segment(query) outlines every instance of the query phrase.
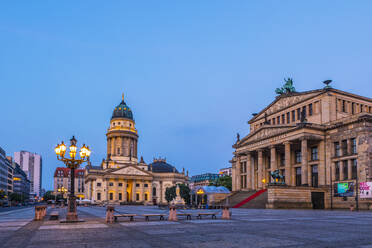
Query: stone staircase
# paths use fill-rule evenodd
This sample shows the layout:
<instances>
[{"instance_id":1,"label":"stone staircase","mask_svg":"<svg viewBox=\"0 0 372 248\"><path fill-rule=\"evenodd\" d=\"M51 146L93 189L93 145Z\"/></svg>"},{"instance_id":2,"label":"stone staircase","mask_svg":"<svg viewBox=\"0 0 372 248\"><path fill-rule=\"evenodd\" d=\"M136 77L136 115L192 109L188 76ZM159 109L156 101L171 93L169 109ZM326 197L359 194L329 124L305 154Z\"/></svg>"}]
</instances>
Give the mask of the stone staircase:
<instances>
[{"instance_id":1,"label":"stone staircase","mask_svg":"<svg viewBox=\"0 0 372 248\"><path fill-rule=\"evenodd\" d=\"M266 206L268 199L268 194L266 190L261 190L259 191L241 191L235 192L230 196L228 198L228 202L230 207L248 208L252 208L261 209L266 208ZM222 202L224 203L227 201L225 200Z\"/></svg>"}]
</instances>

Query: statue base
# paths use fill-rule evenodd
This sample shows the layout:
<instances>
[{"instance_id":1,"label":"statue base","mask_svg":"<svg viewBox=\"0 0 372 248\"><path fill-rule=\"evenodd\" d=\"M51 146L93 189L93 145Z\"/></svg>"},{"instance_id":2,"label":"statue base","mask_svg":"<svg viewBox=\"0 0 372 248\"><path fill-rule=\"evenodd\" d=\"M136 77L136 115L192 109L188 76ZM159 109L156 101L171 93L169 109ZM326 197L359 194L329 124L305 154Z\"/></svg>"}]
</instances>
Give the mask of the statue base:
<instances>
[{"instance_id":1,"label":"statue base","mask_svg":"<svg viewBox=\"0 0 372 248\"><path fill-rule=\"evenodd\" d=\"M185 204L184 198L183 200L180 196L176 196L176 198L171 201L171 205L180 206L180 205L184 206Z\"/></svg>"}]
</instances>

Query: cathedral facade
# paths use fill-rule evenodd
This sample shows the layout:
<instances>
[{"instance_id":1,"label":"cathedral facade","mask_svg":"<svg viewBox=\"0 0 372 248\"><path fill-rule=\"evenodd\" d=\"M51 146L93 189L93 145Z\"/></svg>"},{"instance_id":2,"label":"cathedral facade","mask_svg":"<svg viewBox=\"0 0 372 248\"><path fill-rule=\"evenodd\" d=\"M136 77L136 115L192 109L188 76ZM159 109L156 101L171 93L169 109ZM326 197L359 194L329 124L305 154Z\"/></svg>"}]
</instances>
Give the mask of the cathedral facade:
<instances>
[{"instance_id":1,"label":"cathedral facade","mask_svg":"<svg viewBox=\"0 0 372 248\"><path fill-rule=\"evenodd\" d=\"M180 183L187 183L188 177L183 169L181 173L173 166L167 163L165 159L154 159L152 163L146 164L142 158L138 160L137 140L139 136L135 124L132 111L125 102L123 97L121 103L114 109L106 135L107 139L107 156L102 162L100 166L87 165L86 170L85 181L87 198L94 202L125 203L166 204L165 195L166 189Z\"/></svg>"}]
</instances>

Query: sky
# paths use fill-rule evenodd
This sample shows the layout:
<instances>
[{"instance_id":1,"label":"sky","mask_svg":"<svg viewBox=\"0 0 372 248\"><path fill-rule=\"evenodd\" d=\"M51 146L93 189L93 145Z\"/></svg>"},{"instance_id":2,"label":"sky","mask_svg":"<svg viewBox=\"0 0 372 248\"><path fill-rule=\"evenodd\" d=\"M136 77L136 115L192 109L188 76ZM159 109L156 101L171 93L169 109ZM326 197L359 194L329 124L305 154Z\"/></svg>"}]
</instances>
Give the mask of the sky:
<instances>
[{"instance_id":1,"label":"sky","mask_svg":"<svg viewBox=\"0 0 372 248\"><path fill-rule=\"evenodd\" d=\"M324 80L331 78L333 87L371 98L372 18L372 1L305 1L267 0L235 1L210 0L170 1L26 1L1 1L0 6L0 145L11 157L15 151L24 150L41 154L43 159L43 188L52 189L54 168L64 165L57 161L53 148L63 140L67 142L74 134L80 145L87 144L92 150L92 163L97 166L106 156L106 133L114 107L120 103L122 93L133 112L139 136L138 152L148 164L156 157L164 157L180 171L184 167L192 175L209 172L217 173L220 168L229 167L237 132L243 137L249 133L248 120L275 99L275 88L283 86L285 77L292 77L297 91L302 91L322 88Z\"/></svg>"}]
</instances>

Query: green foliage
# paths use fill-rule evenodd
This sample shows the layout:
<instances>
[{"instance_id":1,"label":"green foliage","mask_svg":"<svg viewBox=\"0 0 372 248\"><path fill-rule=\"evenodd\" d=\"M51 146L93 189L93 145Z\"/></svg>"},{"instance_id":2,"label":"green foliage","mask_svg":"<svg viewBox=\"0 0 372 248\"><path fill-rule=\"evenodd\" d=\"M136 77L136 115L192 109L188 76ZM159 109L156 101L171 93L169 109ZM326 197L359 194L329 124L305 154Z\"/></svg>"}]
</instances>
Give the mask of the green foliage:
<instances>
[{"instance_id":1,"label":"green foliage","mask_svg":"<svg viewBox=\"0 0 372 248\"><path fill-rule=\"evenodd\" d=\"M176 196L176 186L172 186L174 187L166 188L165 196L165 200L166 199L168 203L172 201Z\"/></svg>"},{"instance_id":2,"label":"green foliage","mask_svg":"<svg viewBox=\"0 0 372 248\"><path fill-rule=\"evenodd\" d=\"M0 190L0 200L4 199L6 195L5 191L4 190Z\"/></svg>"},{"instance_id":3,"label":"green foliage","mask_svg":"<svg viewBox=\"0 0 372 248\"><path fill-rule=\"evenodd\" d=\"M183 184L179 184L180 191L180 195L183 200L184 200L186 204L189 204L190 202L190 189L187 185ZM175 197L176 199L176 187L178 186L173 186L171 187L166 189L165 196L166 199L168 203L172 201Z\"/></svg>"},{"instance_id":4,"label":"green foliage","mask_svg":"<svg viewBox=\"0 0 372 248\"><path fill-rule=\"evenodd\" d=\"M218 178L218 179L210 183L209 186L223 186L230 190L231 192L232 188L232 177L227 175L225 175Z\"/></svg>"},{"instance_id":5,"label":"green foliage","mask_svg":"<svg viewBox=\"0 0 372 248\"><path fill-rule=\"evenodd\" d=\"M44 201L52 200L56 200L56 196L53 191L48 191L44 194L43 199L44 197ZM62 199L62 194L57 194L57 200Z\"/></svg>"},{"instance_id":6,"label":"green foliage","mask_svg":"<svg viewBox=\"0 0 372 248\"><path fill-rule=\"evenodd\" d=\"M24 202L22 201L26 200L24 196L21 194L16 193L12 193L9 195L9 199L10 201L19 202Z\"/></svg>"}]
</instances>

